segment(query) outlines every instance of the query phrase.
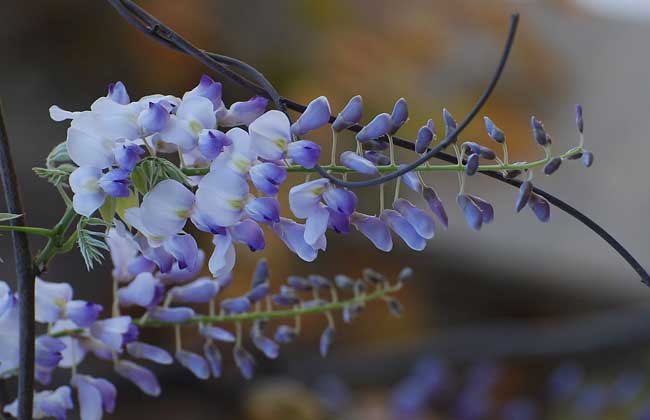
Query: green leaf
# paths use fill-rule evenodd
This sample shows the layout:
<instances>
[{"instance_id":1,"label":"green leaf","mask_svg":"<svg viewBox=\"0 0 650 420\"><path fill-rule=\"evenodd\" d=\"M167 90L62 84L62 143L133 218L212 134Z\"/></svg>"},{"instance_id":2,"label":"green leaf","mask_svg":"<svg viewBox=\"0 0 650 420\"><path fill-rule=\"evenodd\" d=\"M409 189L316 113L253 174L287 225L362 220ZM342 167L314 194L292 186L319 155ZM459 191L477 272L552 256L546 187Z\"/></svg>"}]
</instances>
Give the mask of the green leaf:
<instances>
[{"instance_id":1,"label":"green leaf","mask_svg":"<svg viewBox=\"0 0 650 420\"><path fill-rule=\"evenodd\" d=\"M57 167L57 163L69 162L71 160L67 148L67 142L62 142L53 148L48 155L46 159L46 167L49 169L54 169Z\"/></svg>"},{"instance_id":2,"label":"green leaf","mask_svg":"<svg viewBox=\"0 0 650 420\"><path fill-rule=\"evenodd\" d=\"M147 184L148 177L142 165L138 165L132 172L130 176L132 182L134 186L139 193L143 195L148 192L148 182Z\"/></svg>"},{"instance_id":3,"label":"green leaf","mask_svg":"<svg viewBox=\"0 0 650 420\"><path fill-rule=\"evenodd\" d=\"M124 197L116 199L116 207L115 211L122 220L125 220L125 211L129 208L138 207L139 204L137 195L131 190L129 197Z\"/></svg>"},{"instance_id":4,"label":"green leaf","mask_svg":"<svg viewBox=\"0 0 650 420\"><path fill-rule=\"evenodd\" d=\"M44 168L38 167L32 168L36 175L47 180L54 185L58 186L68 181L69 175L77 168L73 165L69 164L63 164L55 168Z\"/></svg>"},{"instance_id":5,"label":"green leaf","mask_svg":"<svg viewBox=\"0 0 650 420\"><path fill-rule=\"evenodd\" d=\"M112 224L116 208L116 203L115 198L111 197L106 197L104 204L99 208L100 215L101 215L103 220L108 224Z\"/></svg>"},{"instance_id":6,"label":"green leaf","mask_svg":"<svg viewBox=\"0 0 650 420\"><path fill-rule=\"evenodd\" d=\"M101 250L108 251L108 247L104 241L96 237L98 236L103 237L105 233L101 232L91 231L84 228L88 220L81 219L77 226L77 242L80 252L89 271L93 269L95 263L101 263L104 257Z\"/></svg>"},{"instance_id":7,"label":"green leaf","mask_svg":"<svg viewBox=\"0 0 650 420\"><path fill-rule=\"evenodd\" d=\"M22 216L22 214L1 213L0 213L0 222L8 221L16 219Z\"/></svg>"}]
</instances>

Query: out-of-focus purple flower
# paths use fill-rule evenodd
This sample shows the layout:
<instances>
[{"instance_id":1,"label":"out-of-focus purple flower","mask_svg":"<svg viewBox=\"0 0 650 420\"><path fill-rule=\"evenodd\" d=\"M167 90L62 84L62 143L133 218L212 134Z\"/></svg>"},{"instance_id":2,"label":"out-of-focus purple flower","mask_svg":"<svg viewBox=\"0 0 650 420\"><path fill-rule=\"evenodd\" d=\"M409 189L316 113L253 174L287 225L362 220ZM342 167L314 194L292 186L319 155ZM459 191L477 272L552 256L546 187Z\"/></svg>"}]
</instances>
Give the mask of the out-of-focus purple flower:
<instances>
[{"instance_id":1,"label":"out-of-focus purple flower","mask_svg":"<svg viewBox=\"0 0 650 420\"><path fill-rule=\"evenodd\" d=\"M124 343L124 336L129 330L131 323L131 316L121 316L119 317L111 318L95 322L89 329L91 335L114 350L120 352Z\"/></svg>"},{"instance_id":2,"label":"out-of-focus purple flower","mask_svg":"<svg viewBox=\"0 0 650 420\"><path fill-rule=\"evenodd\" d=\"M576 123L578 130L581 134L584 132L583 109L581 104L576 104L575 111L576 109Z\"/></svg>"},{"instance_id":3,"label":"out-of-focus purple flower","mask_svg":"<svg viewBox=\"0 0 650 420\"><path fill-rule=\"evenodd\" d=\"M251 330L251 339L255 347L263 353L267 358L274 359L278 357L279 353L279 347L277 343L271 339L263 335L259 323L256 323Z\"/></svg>"},{"instance_id":4,"label":"out-of-focus purple flower","mask_svg":"<svg viewBox=\"0 0 650 420\"><path fill-rule=\"evenodd\" d=\"M543 125L541 121L534 116L531 116L531 126L533 134L535 141L541 146L546 146L549 142L549 138L546 133Z\"/></svg>"},{"instance_id":5,"label":"out-of-focus purple flower","mask_svg":"<svg viewBox=\"0 0 650 420\"><path fill-rule=\"evenodd\" d=\"M270 278L270 275L266 258L260 258L257 263L254 273L251 280L251 287L255 288L257 286L268 282Z\"/></svg>"},{"instance_id":6,"label":"out-of-focus purple flower","mask_svg":"<svg viewBox=\"0 0 650 420\"><path fill-rule=\"evenodd\" d=\"M217 111L218 121L218 125L226 127L232 127L242 125L249 125L263 114L267 107L269 101L265 98L260 96L253 96L250 100L242 102L235 102L226 110L222 108Z\"/></svg>"},{"instance_id":7,"label":"out-of-focus purple flower","mask_svg":"<svg viewBox=\"0 0 650 420\"><path fill-rule=\"evenodd\" d=\"M438 219L444 228L444 229L448 229L448 217L445 210L443 205L434 189L428 186L423 188L422 193L423 198L427 203L432 212Z\"/></svg>"},{"instance_id":8,"label":"out-of-focus purple flower","mask_svg":"<svg viewBox=\"0 0 650 420\"><path fill-rule=\"evenodd\" d=\"M130 100L127 90L123 82L117 81L108 85L108 92L106 97L114 102L123 105L129 104Z\"/></svg>"},{"instance_id":9,"label":"out-of-focus purple flower","mask_svg":"<svg viewBox=\"0 0 650 420\"><path fill-rule=\"evenodd\" d=\"M433 359L429 359L418 362L411 373L406 379L399 383L392 393L390 401L391 412L396 419L406 419L415 418L420 415L429 403L437 397L444 388L448 375L447 369L440 361Z\"/></svg>"},{"instance_id":10,"label":"out-of-focus purple flower","mask_svg":"<svg viewBox=\"0 0 650 420\"><path fill-rule=\"evenodd\" d=\"M123 142L117 144L114 149L115 160L119 168L123 169L127 171L132 171L140 160L145 151L142 147L136 144L128 142Z\"/></svg>"},{"instance_id":11,"label":"out-of-focus purple flower","mask_svg":"<svg viewBox=\"0 0 650 420\"><path fill-rule=\"evenodd\" d=\"M225 312L229 314L238 314L246 312L251 309L251 304L250 300L246 297L236 297L222 300L220 304L221 309Z\"/></svg>"},{"instance_id":12,"label":"out-of-focus purple flower","mask_svg":"<svg viewBox=\"0 0 650 420\"><path fill-rule=\"evenodd\" d=\"M225 147L232 145L232 140L224 133L215 129L208 129L203 131L199 134L198 141L199 149L203 156L210 160L217 158L224 150Z\"/></svg>"},{"instance_id":13,"label":"out-of-focus purple flower","mask_svg":"<svg viewBox=\"0 0 650 420\"><path fill-rule=\"evenodd\" d=\"M299 137L313 130L321 127L327 124L329 121L331 113L329 102L325 96L320 96L309 103L306 109L291 127L292 134Z\"/></svg>"},{"instance_id":14,"label":"out-of-focus purple flower","mask_svg":"<svg viewBox=\"0 0 650 420\"><path fill-rule=\"evenodd\" d=\"M66 304L65 311L65 317L69 319L82 328L88 327L89 326L96 321L103 308L101 305L80 300L72 300Z\"/></svg>"},{"instance_id":15,"label":"out-of-focus purple flower","mask_svg":"<svg viewBox=\"0 0 650 420\"><path fill-rule=\"evenodd\" d=\"M203 347L205 359L209 365L210 371L213 377L217 378L221 376L222 364L222 358L221 354L219 350L214 343L209 340L207 340Z\"/></svg>"},{"instance_id":16,"label":"out-of-focus purple flower","mask_svg":"<svg viewBox=\"0 0 650 420\"><path fill-rule=\"evenodd\" d=\"M399 273L397 277L397 279L399 283L405 283L411 279L413 275L413 269L410 267L404 267Z\"/></svg>"},{"instance_id":17,"label":"out-of-focus purple flower","mask_svg":"<svg viewBox=\"0 0 650 420\"><path fill-rule=\"evenodd\" d=\"M362 115L363 101L361 96L358 95L351 98L332 124L332 128L335 132L339 132L356 124L361 120Z\"/></svg>"},{"instance_id":18,"label":"out-of-focus purple flower","mask_svg":"<svg viewBox=\"0 0 650 420\"><path fill-rule=\"evenodd\" d=\"M270 285L267 283L261 283L248 292L246 296L251 303L254 303L260 301L266 297L270 292Z\"/></svg>"},{"instance_id":19,"label":"out-of-focus purple flower","mask_svg":"<svg viewBox=\"0 0 650 420\"><path fill-rule=\"evenodd\" d=\"M275 195L278 193L280 185L287 179L287 173L286 169L273 163L268 162L264 162L255 165L250 169L249 174L256 189L261 192L268 195Z\"/></svg>"},{"instance_id":20,"label":"out-of-focus purple flower","mask_svg":"<svg viewBox=\"0 0 650 420\"><path fill-rule=\"evenodd\" d=\"M184 367L191 371L197 378L204 380L210 378L210 369L205 359L201 356L195 353L190 352L181 350L182 351L177 351L175 356L177 361Z\"/></svg>"},{"instance_id":21,"label":"out-of-focus purple flower","mask_svg":"<svg viewBox=\"0 0 650 420\"><path fill-rule=\"evenodd\" d=\"M299 140L288 144L287 151L287 155L296 163L306 168L312 168L317 164L320 157L321 147L312 141L306 140Z\"/></svg>"},{"instance_id":22,"label":"out-of-focus purple flower","mask_svg":"<svg viewBox=\"0 0 650 420\"><path fill-rule=\"evenodd\" d=\"M498 143L505 143L506 139L503 131L498 127L494 123L489 117L485 116L484 118L484 122L487 133L492 139Z\"/></svg>"},{"instance_id":23,"label":"out-of-focus purple flower","mask_svg":"<svg viewBox=\"0 0 650 420\"><path fill-rule=\"evenodd\" d=\"M157 307L150 308L148 312L150 319L155 320L164 321L172 323L183 323L189 320L194 317L195 313L191 308L183 307L165 307L155 306Z\"/></svg>"},{"instance_id":24,"label":"out-of-focus purple flower","mask_svg":"<svg viewBox=\"0 0 650 420\"><path fill-rule=\"evenodd\" d=\"M411 223L398 212L390 209L384 209L380 216L381 220L385 222L412 250L421 251L426 247L426 240L422 236L418 234L416 230Z\"/></svg>"},{"instance_id":25,"label":"out-of-focus purple flower","mask_svg":"<svg viewBox=\"0 0 650 420\"><path fill-rule=\"evenodd\" d=\"M608 391L608 401L615 404L628 404L637 398L643 387L645 382L644 375L638 372L632 371L621 372Z\"/></svg>"},{"instance_id":26,"label":"out-of-focus purple flower","mask_svg":"<svg viewBox=\"0 0 650 420\"><path fill-rule=\"evenodd\" d=\"M213 280L209 278L200 278L185 285L172 287L169 292L171 294L173 302L180 303L205 303L211 301L216 296L220 289L217 283Z\"/></svg>"},{"instance_id":27,"label":"out-of-focus purple flower","mask_svg":"<svg viewBox=\"0 0 650 420\"><path fill-rule=\"evenodd\" d=\"M114 365L116 373L135 384L139 389L147 395L156 397L160 395L161 389L156 376L149 370L130 361L124 360L120 360Z\"/></svg>"},{"instance_id":28,"label":"out-of-focus purple flower","mask_svg":"<svg viewBox=\"0 0 650 420\"><path fill-rule=\"evenodd\" d=\"M101 419L104 411L110 414L114 413L117 391L114 385L108 381L102 378L95 378L90 376L77 374L72 378L71 383L77 390L80 409L80 416L82 420Z\"/></svg>"},{"instance_id":29,"label":"out-of-focus purple flower","mask_svg":"<svg viewBox=\"0 0 650 420\"><path fill-rule=\"evenodd\" d=\"M399 98L396 102L394 106L393 110L391 114L391 125L390 134L396 133L408 120L408 108L406 100L403 98Z\"/></svg>"},{"instance_id":30,"label":"out-of-focus purple flower","mask_svg":"<svg viewBox=\"0 0 650 420\"><path fill-rule=\"evenodd\" d=\"M340 156L340 161L342 165L357 172L370 175L375 175L379 174L377 167L370 161L363 157L358 155L352 151L344 151Z\"/></svg>"},{"instance_id":31,"label":"out-of-focus purple flower","mask_svg":"<svg viewBox=\"0 0 650 420\"><path fill-rule=\"evenodd\" d=\"M555 400L567 400L573 396L583 382L583 371L576 363L564 363L553 370L550 375L547 384L547 391L550 397Z\"/></svg>"},{"instance_id":32,"label":"out-of-focus purple flower","mask_svg":"<svg viewBox=\"0 0 650 420\"><path fill-rule=\"evenodd\" d=\"M363 307L361 304L353 303L352 304L348 304L344 306L342 313L342 318L345 323L349 323L360 314L363 309Z\"/></svg>"},{"instance_id":33,"label":"out-of-focus purple flower","mask_svg":"<svg viewBox=\"0 0 650 420\"><path fill-rule=\"evenodd\" d=\"M606 389L604 385L600 384L589 384L582 388L576 397L573 407L574 411L582 418L596 418L606 406Z\"/></svg>"},{"instance_id":34,"label":"out-of-focus purple flower","mask_svg":"<svg viewBox=\"0 0 650 420\"><path fill-rule=\"evenodd\" d=\"M305 278L300 276L292 275L287 278L287 284L291 287L297 290L304 291L308 291L312 290L312 286L309 281Z\"/></svg>"},{"instance_id":35,"label":"out-of-focus purple flower","mask_svg":"<svg viewBox=\"0 0 650 420\"><path fill-rule=\"evenodd\" d=\"M520 398L507 402L502 409L502 420L534 420L538 418L539 414L538 410L532 401L526 398Z\"/></svg>"},{"instance_id":36,"label":"out-of-focus purple flower","mask_svg":"<svg viewBox=\"0 0 650 420\"><path fill-rule=\"evenodd\" d=\"M147 343L134 341L127 344L126 349L128 354L135 358L148 360L159 364L168 365L173 362L172 356L165 350L159 347L148 344Z\"/></svg>"},{"instance_id":37,"label":"out-of-focus purple flower","mask_svg":"<svg viewBox=\"0 0 650 420\"><path fill-rule=\"evenodd\" d=\"M358 212L354 212L351 217L350 221L359 231L371 241L376 248L385 252L389 252L394 247L388 226L385 221L377 217L364 214Z\"/></svg>"},{"instance_id":38,"label":"out-of-focus purple flower","mask_svg":"<svg viewBox=\"0 0 650 420\"><path fill-rule=\"evenodd\" d=\"M382 113L374 117L372 121L362 128L362 130L357 133L356 138L357 142L363 143L383 136L389 133L392 128L392 120L390 115L386 113Z\"/></svg>"},{"instance_id":39,"label":"out-of-focus purple flower","mask_svg":"<svg viewBox=\"0 0 650 420\"><path fill-rule=\"evenodd\" d=\"M350 290L353 288L354 282L349 276L341 274L339 274L334 277L334 282L336 286L340 289L345 290Z\"/></svg>"},{"instance_id":40,"label":"out-of-focus purple flower","mask_svg":"<svg viewBox=\"0 0 650 420\"><path fill-rule=\"evenodd\" d=\"M233 355L235 362L241 373L244 378L248 380L252 379L254 372L255 361L250 353L240 346L235 346L233 351Z\"/></svg>"},{"instance_id":41,"label":"out-of-focus purple flower","mask_svg":"<svg viewBox=\"0 0 650 420\"><path fill-rule=\"evenodd\" d=\"M33 410L36 415L40 414L40 418L45 417L53 417L59 420L65 420L68 410L75 408L71 396L71 389L67 386L62 386L53 391L48 390L35 393L34 397ZM18 400L15 401L5 406L3 412L18 418Z\"/></svg>"},{"instance_id":42,"label":"out-of-focus purple flower","mask_svg":"<svg viewBox=\"0 0 650 420\"><path fill-rule=\"evenodd\" d=\"M294 341L297 336L295 329L293 327L286 325L280 325L276 330L274 337L275 341L279 343L285 344Z\"/></svg>"},{"instance_id":43,"label":"out-of-focus purple flower","mask_svg":"<svg viewBox=\"0 0 650 420\"><path fill-rule=\"evenodd\" d=\"M321 335L319 348L322 358L326 357L333 342L335 333L335 328L332 326L327 326Z\"/></svg>"},{"instance_id":44,"label":"out-of-focus purple flower","mask_svg":"<svg viewBox=\"0 0 650 420\"><path fill-rule=\"evenodd\" d=\"M235 336L230 332L222 328L215 326L202 326L199 331L202 336L208 339L224 342L235 342Z\"/></svg>"}]
</instances>

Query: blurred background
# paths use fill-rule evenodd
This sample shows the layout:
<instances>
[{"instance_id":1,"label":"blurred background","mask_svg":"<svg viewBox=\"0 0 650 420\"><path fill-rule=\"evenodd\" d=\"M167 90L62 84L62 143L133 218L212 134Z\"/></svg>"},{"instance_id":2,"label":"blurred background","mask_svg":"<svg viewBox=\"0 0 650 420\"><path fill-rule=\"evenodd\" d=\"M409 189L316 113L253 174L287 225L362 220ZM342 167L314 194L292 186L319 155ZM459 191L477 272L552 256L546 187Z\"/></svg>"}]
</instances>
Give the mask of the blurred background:
<instances>
[{"instance_id":1,"label":"blurred background","mask_svg":"<svg viewBox=\"0 0 650 420\"><path fill-rule=\"evenodd\" d=\"M497 220L479 233L469 230L455 204L457 182L454 173L426 177L440 194L450 216L449 231L441 231L422 254L406 249L398 239L390 255L376 250L358 233L339 238L330 232L328 251L313 263L303 263L270 234L267 249L257 255L239 248L233 295L244 292L258 257L268 258L275 285L291 274L357 275L367 266L393 276L405 265L415 268L415 280L399 295L406 311L400 320L390 316L382 303L371 306L354 324L339 327L333 352L323 361L318 355L318 340L326 320L309 318L299 342L285 347L276 361L259 359L256 379L246 383L229 361L222 379L203 384L181 369L160 369L163 398L145 398L129 383L121 383L105 364L95 367L121 386L117 411L111 418L251 419L530 418L643 418L645 403L650 403L650 321L650 291L606 244L569 216L553 210L550 224L540 224L531 212L513 213L515 189L484 177L472 177L468 190L494 203ZM308 1L144 0L138 3L201 48L241 58L263 71L283 95L304 103L326 94L335 113L356 93L364 96L365 116L390 111L396 98L407 98L412 120L399 134L410 139L429 117L441 126L441 110L445 106L460 120L485 87L501 51L511 11L521 12L520 33L503 79L483 113L492 117L507 134L511 160L531 160L541 156L527 127L531 113L545 122L557 154L577 144L573 104L585 105L586 147L596 154L596 163L589 171L576 162L565 163L554 177L535 177L538 185L582 210L607 229L646 267L650 260L650 188L646 164L650 149L650 0L487 0L427 1L351 0ZM48 150L65 139L66 125L50 121L47 108L54 103L69 110L85 110L116 79L125 82L132 99L153 93L180 95L194 86L205 69L187 57L161 47L127 25L106 2L71 0L27 2L5 0L0 15L0 91L30 225L52 226L64 209L55 189L32 174L31 167L43 165ZM77 252L55 259L47 278L72 283L81 299L101 295L106 303L110 292L109 265L87 273ZM0 276L13 284L10 239L0 238ZM249 98L250 94L224 80L225 103ZM468 128L462 138L489 144L480 121ZM377 207L377 190L360 191L361 207L370 212ZM160 343L170 343L170 331L147 332ZM327 148L327 129L312 136ZM409 162L415 156L402 150L398 158Z\"/></svg>"}]
</instances>

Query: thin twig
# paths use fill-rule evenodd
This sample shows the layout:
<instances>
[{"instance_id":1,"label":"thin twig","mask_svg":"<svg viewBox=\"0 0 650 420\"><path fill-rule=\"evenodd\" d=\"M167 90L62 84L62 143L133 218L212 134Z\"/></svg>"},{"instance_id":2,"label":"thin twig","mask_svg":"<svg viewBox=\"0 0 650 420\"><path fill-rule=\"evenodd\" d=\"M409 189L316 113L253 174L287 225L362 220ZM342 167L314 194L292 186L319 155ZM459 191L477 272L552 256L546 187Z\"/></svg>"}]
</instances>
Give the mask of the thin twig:
<instances>
[{"instance_id":1,"label":"thin twig","mask_svg":"<svg viewBox=\"0 0 650 420\"><path fill-rule=\"evenodd\" d=\"M12 231L12 239L15 257L19 312L19 367L18 390L18 420L31 420L33 407L34 373L35 349L34 345L35 335L34 310L34 278L35 274L27 233L19 231ZM25 214L20 195L15 167L12 157L1 105L0 106L0 173L2 180L8 212L16 214ZM25 226L25 216L10 221L10 225Z\"/></svg>"}]
</instances>

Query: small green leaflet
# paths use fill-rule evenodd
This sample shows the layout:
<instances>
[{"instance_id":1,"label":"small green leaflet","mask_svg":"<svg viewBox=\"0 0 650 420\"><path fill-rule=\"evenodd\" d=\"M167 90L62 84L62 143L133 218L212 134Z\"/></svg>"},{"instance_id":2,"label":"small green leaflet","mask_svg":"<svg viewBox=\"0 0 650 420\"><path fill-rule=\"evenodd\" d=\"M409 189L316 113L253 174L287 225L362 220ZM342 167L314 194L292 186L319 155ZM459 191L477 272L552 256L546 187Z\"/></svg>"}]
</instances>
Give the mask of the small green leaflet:
<instances>
[{"instance_id":1,"label":"small green leaflet","mask_svg":"<svg viewBox=\"0 0 650 420\"><path fill-rule=\"evenodd\" d=\"M1 213L0 214L0 222L8 221L16 219L22 216L21 214Z\"/></svg>"},{"instance_id":2,"label":"small green leaflet","mask_svg":"<svg viewBox=\"0 0 650 420\"><path fill-rule=\"evenodd\" d=\"M101 263L104 257L101 251L108 251L108 247L104 241L98 238L103 238L105 234L102 232L92 231L85 228L86 224L100 224L95 221L90 219L82 218L77 226L77 242L80 252L89 271L93 269L95 262ZM98 221L105 225L103 220L99 219Z\"/></svg>"}]
</instances>

